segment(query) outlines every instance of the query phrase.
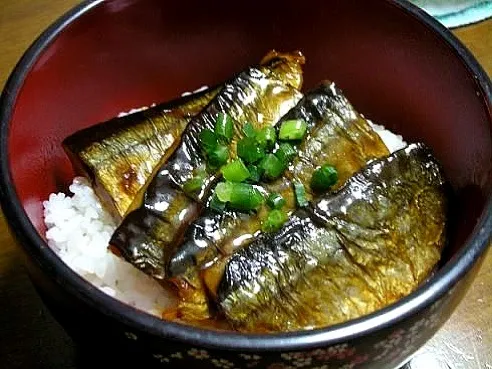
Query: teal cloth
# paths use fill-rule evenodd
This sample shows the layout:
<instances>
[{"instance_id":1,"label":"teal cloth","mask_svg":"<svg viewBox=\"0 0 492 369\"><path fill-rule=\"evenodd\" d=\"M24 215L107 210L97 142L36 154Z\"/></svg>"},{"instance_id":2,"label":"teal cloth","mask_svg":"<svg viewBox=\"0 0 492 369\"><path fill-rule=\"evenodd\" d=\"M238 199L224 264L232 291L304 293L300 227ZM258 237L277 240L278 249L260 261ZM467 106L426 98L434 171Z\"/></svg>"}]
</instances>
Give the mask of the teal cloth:
<instances>
[{"instance_id":1,"label":"teal cloth","mask_svg":"<svg viewBox=\"0 0 492 369\"><path fill-rule=\"evenodd\" d=\"M492 17L492 1L483 1L479 2L467 1L452 1L412 0L415 4L421 7L447 27L451 28L465 25L473 23Z\"/></svg>"}]
</instances>

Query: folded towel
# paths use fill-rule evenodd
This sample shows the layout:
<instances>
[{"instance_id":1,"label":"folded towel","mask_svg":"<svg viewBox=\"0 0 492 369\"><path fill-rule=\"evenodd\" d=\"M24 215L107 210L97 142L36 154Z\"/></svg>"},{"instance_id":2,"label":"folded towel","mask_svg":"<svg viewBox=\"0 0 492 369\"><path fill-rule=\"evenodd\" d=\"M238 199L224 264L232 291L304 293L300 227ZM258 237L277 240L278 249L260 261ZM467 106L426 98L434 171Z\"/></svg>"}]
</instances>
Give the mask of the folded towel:
<instances>
[{"instance_id":1,"label":"folded towel","mask_svg":"<svg viewBox=\"0 0 492 369\"><path fill-rule=\"evenodd\" d=\"M446 26L451 28L465 25L473 23L492 17L492 1L474 0L412 0L412 2L421 7L437 19Z\"/></svg>"}]
</instances>

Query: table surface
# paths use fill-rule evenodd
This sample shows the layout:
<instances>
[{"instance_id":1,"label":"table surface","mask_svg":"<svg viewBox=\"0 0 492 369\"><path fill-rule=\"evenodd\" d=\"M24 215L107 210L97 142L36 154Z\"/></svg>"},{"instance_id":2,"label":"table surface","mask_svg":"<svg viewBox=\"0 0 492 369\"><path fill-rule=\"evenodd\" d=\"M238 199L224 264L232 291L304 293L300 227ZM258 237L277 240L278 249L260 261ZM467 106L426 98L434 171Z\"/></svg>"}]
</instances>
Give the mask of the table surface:
<instances>
[{"instance_id":1,"label":"table surface","mask_svg":"<svg viewBox=\"0 0 492 369\"><path fill-rule=\"evenodd\" d=\"M15 246L3 215L0 211L0 366L6 368L83 368L94 367L75 348L70 339L45 308L31 285L23 267L19 249ZM492 369L492 282L492 253L489 253L480 272L466 297L450 319L427 345L419 351L409 366L413 369L435 369L439 368L468 369ZM2 0L1 4L0 19L0 88L2 88L16 62L31 43L49 24L79 1L75 0ZM472 52L490 76L492 76L492 18L484 22L454 30L454 32Z\"/></svg>"}]
</instances>

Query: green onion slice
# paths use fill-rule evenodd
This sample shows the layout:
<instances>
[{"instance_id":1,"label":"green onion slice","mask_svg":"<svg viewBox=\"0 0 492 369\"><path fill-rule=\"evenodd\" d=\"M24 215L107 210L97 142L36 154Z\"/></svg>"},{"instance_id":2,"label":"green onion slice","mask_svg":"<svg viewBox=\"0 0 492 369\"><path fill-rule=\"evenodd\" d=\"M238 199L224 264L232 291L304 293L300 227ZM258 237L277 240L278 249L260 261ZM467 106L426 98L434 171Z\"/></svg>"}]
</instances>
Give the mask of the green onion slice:
<instances>
[{"instance_id":1,"label":"green onion slice","mask_svg":"<svg viewBox=\"0 0 492 369\"><path fill-rule=\"evenodd\" d=\"M197 175L186 181L183 185L183 191L188 194L191 194L196 192L201 189L204 183L204 176L202 175Z\"/></svg>"},{"instance_id":2,"label":"green onion slice","mask_svg":"<svg viewBox=\"0 0 492 369\"><path fill-rule=\"evenodd\" d=\"M256 188L253 185L244 183L234 183L231 191L229 204L232 208L245 211L254 210L258 208L263 203L264 199L262 193Z\"/></svg>"},{"instance_id":3,"label":"green onion slice","mask_svg":"<svg viewBox=\"0 0 492 369\"><path fill-rule=\"evenodd\" d=\"M236 182L241 182L245 180L250 176L250 172L241 159L238 159L233 161L222 167L221 171L224 177L227 181Z\"/></svg>"},{"instance_id":4,"label":"green onion slice","mask_svg":"<svg viewBox=\"0 0 492 369\"><path fill-rule=\"evenodd\" d=\"M211 198L210 202L209 203L209 207L215 211L219 212L223 212L224 211L226 206L226 202L221 201L218 197L216 193L214 193Z\"/></svg>"},{"instance_id":5,"label":"green onion slice","mask_svg":"<svg viewBox=\"0 0 492 369\"><path fill-rule=\"evenodd\" d=\"M260 177L261 177L259 169L254 165L248 165L247 168L250 174L248 181L252 183L257 183L260 181Z\"/></svg>"},{"instance_id":6,"label":"green onion slice","mask_svg":"<svg viewBox=\"0 0 492 369\"><path fill-rule=\"evenodd\" d=\"M211 168L216 169L220 167L226 163L228 161L229 157L229 151L227 146L223 145L219 145L214 148L208 151L207 152L207 162Z\"/></svg>"},{"instance_id":7,"label":"green onion slice","mask_svg":"<svg viewBox=\"0 0 492 369\"><path fill-rule=\"evenodd\" d=\"M249 122L247 122L243 127L243 132L246 137L250 137L251 138L255 137L257 133L256 130L253 125Z\"/></svg>"},{"instance_id":8,"label":"green onion slice","mask_svg":"<svg viewBox=\"0 0 492 369\"><path fill-rule=\"evenodd\" d=\"M221 182L217 184L217 185L214 193L220 201L225 203L230 201L232 191L233 191L234 184L230 182Z\"/></svg>"},{"instance_id":9,"label":"green onion slice","mask_svg":"<svg viewBox=\"0 0 492 369\"><path fill-rule=\"evenodd\" d=\"M288 219L287 215L284 211L276 209L274 209L268 213L267 217L262 223L262 230L265 232L269 232L267 233L278 231Z\"/></svg>"},{"instance_id":10,"label":"green onion slice","mask_svg":"<svg viewBox=\"0 0 492 369\"><path fill-rule=\"evenodd\" d=\"M296 196L296 200L299 207L304 207L308 205L308 201L307 201L305 188L303 184L299 182L294 182L294 191Z\"/></svg>"},{"instance_id":11,"label":"green onion slice","mask_svg":"<svg viewBox=\"0 0 492 369\"><path fill-rule=\"evenodd\" d=\"M256 134L256 139L259 145L266 147L268 149L272 149L274 146L277 138L276 136L276 132L274 128L270 126L268 126L263 128Z\"/></svg>"},{"instance_id":12,"label":"green onion slice","mask_svg":"<svg viewBox=\"0 0 492 369\"><path fill-rule=\"evenodd\" d=\"M336 169L332 166L328 165L323 165L323 166L315 170L311 178L310 186L313 190L318 191L326 191L338 181L338 173Z\"/></svg>"},{"instance_id":13,"label":"green onion slice","mask_svg":"<svg viewBox=\"0 0 492 369\"><path fill-rule=\"evenodd\" d=\"M228 115L224 113L218 113L218 115L216 119L215 129L215 133L218 138L221 139L226 142L230 142L232 140L233 134L233 123L232 118Z\"/></svg>"},{"instance_id":14,"label":"green onion slice","mask_svg":"<svg viewBox=\"0 0 492 369\"><path fill-rule=\"evenodd\" d=\"M203 129L199 134L199 138L201 146L204 150L206 152L210 151L217 147L218 143L217 138L215 134L212 130L208 129Z\"/></svg>"},{"instance_id":15,"label":"green onion slice","mask_svg":"<svg viewBox=\"0 0 492 369\"><path fill-rule=\"evenodd\" d=\"M232 182L219 182L216 187L210 204L212 208L212 202L219 203L220 206L216 206L216 210L221 207L220 203L229 204L229 207L237 210L248 211L258 209L264 200L262 193L257 188L251 184Z\"/></svg>"},{"instance_id":16,"label":"green onion slice","mask_svg":"<svg viewBox=\"0 0 492 369\"><path fill-rule=\"evenodd\" d=\"M304 120L300 119L293 120L289 120L282 122L280 129L279 136L280 140L301 140L305 135L307 131L307 124Z\"/></svg>"},{"instance_id":17,"label":"green onion slice","mask_svg":"<svg viewBox=\"0 0 492 369\"><path fill-rule=\"evenodd\" d=\"M294 146L289 143L285 142L280 144L275 153L277 157L284 165L286 167L288 166L290 161L295 157L296 153Z\"/></svg>"},{"instance_id":18,"label":"green onion slice","mask_svg":"<svg viewBox=\"0 0 492 369\"><path fill-rule=\"evenodd\" d=\"M260 160L265 156L265 152L264 148L260 145L258 145L257 141L252 137L246 137L242 139L237 143L237 155L247 163L254 163Z\"/></svg>"},{"instance_id":19,"label":"green onion slice","mask_svg":"<svg viewBox=\"0 0 492 369\"><path fill-rule=\"evenodd\" d=\"M281 161L273 154L267 154L261 162L259 166L263 172L263 176L268 180L272 180L279 177L284 171L285 167Z\"/></svg>"},{"instance_id":20,"label":"green onion slice","mask_svg":"<svg viewBox=\"0 0 492 369\"><path fill-rule=\"evenodd\" d=\"M266 202L268 206L272 209L280 209L286 204L286 200L283 198L281 194L277 193L271 193L267 198Z\"/></svg>"}]
</instances>

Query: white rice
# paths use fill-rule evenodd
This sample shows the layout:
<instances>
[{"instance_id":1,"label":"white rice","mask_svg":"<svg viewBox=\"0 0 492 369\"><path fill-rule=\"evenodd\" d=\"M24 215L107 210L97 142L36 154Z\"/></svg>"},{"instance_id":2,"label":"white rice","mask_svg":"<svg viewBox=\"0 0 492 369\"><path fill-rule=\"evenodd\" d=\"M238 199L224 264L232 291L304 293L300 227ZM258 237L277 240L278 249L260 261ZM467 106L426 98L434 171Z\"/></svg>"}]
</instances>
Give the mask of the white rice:
<instances>
[{"instance_id":1,"label":"white rice","mask_svg":"<svg viewBox=\"0 0 492 369\"><path fill-rule=\"evenodd\" d=\"M165 308L171 306L174 302L174 297L157 282L142 272L113 254L107 250L109 239L117 226L109 214L103 208L87 180L81 177L76 177L69 189L73 196L69 197L62 193L51 194L48 201L43 201L45 221L47 228L46 236L49 245L61 258L66 264L83 277L109 295L137 308L159 316Z\"/></svg>"},{"instance_id":2,"label":"white rice","mask_svg":"<svg viewBox=\"0 0 492 369\"><path fill-rule=\"evenodd\" d=\"M81 177L76 177L69 189L73 196L67 196L63 193L51 194L48 201L43 201L45 221L47 228L46 236L49 245L61 258L66 264L83 277L109 295L137 308L161 317L163 309L172 306L175 302L174 296L157 282L123 260L108 251L108 243L116 225L112 218L104 209L86 179ZM373 129L378 133L391 153L406 146L401 136L395 134L380 125L370 123Z\"/></svg>"},{"instance_id":3,"label":"white rice","mask_svg":"<svg viewBox=\"0 0 492 369\"><path fill-rule=\"evenodd\" d=\"M392 153L403 148L407 146L407 143L404 141L402 136L394 133L389 130L385 129L385 127L381 125L376 124L368 120L369 124L373 129L380 137L390 152Z\"/></svg>"}]
</instances>

